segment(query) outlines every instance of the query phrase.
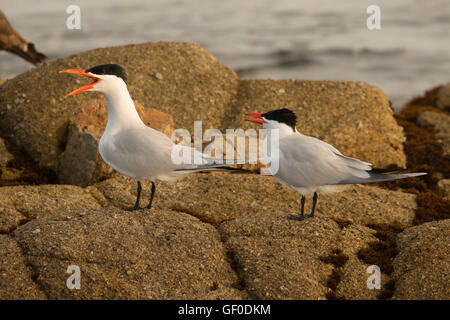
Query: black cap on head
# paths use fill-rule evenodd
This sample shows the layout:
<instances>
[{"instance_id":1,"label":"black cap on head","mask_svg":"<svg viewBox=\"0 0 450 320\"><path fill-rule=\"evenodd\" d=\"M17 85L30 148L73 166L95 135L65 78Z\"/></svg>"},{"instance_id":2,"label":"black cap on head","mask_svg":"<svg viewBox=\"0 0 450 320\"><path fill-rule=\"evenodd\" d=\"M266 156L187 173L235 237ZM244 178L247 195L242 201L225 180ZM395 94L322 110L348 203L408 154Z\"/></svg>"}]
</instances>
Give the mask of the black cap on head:
<instances>
[{"instance_id":1,"label":"black cap on head","mask_svg":"<svg viewBox=\"0 0 450 320\"><path fill-rule=\"evenodd\" d=\"M279 121L277 122L283 123L289 126L295 131L295 129L297 117L294 112L286 108L282 108L284 109L273 110L263 114L262 115L265 119Z\"/></svg>"},{"instance_id":2,"label":"black cap on head","mask_svg":"<svg viewBox=\"0 0 450 320\"><path fill-rule=\"evenodd\" d=\"M123 68L120 66L116 64L103 64L105 65L101 65L93 67L87 70L86 69L86 73L90 73L100 75L114 75L121 78L126 83L127 81L126 74Z\"/></svg>"}]
</instances>

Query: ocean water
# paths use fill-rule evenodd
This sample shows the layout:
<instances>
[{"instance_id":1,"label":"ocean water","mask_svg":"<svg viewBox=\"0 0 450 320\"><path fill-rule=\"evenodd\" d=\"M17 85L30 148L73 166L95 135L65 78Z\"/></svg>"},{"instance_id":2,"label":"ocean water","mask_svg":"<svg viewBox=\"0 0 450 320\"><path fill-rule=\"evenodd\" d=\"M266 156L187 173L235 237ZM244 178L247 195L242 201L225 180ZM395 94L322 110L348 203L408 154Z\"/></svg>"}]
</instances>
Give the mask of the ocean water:
<instances>
[{"instance_id":1,"label":"ocean water","mask_svg":"<svg viewBox=\"0 0 450 320\"><path fill-rule=\"evenodd\" d=\"M415 0L342 0L338 1L288 0L159 0L141 1L133 0L121 1L105 0L101 1L81 0L74 1L58 0L2 0L1 7L14 27L52 60L90 49L101 47L153 41L195 41L216 56L221 62L235 70L243 78L300 79L321 80L351 80L364 81L380 87L388 96L397 110L408 100L434 86L450 82L450 0L419 1ZM5 52L0 52L0 78L11 78L34 67L20 58ZM70 30L66 28L67 8L71 3L81 7L81 30ZM366 10L371 3L381 7L381 30L368 30L366 24L367 15Z\"/></svg>"}]
</instances>

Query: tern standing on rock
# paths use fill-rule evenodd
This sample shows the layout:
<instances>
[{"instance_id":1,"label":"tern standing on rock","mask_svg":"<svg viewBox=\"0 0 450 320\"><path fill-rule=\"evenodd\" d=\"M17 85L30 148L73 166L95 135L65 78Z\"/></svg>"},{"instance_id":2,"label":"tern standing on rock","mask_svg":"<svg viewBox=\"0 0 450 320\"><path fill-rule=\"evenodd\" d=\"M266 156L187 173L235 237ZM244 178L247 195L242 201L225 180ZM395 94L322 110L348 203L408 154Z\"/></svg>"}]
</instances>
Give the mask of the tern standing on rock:
<instances>
[{"instance_id":1,"label":"tern standing on rock","mask_svg":"<svg viewBox=\"0 0 450 320\"><path fill-rule=\"evenodd\" d=\"M70 93L66 96L72 96L84 91L95 91L103 93L106 99L108 111L108 119L106 128L100 140L99 147L99 152L106 163L119 172L136 180L137 184L137 198L133 208L123 208L130 211L140 209L139 203L141 191L141 180L148 180L152 182L150 199L146 209L151 208L155 190L155 180L174 181L196 171L227 169L224 164L215 164L214 159L208 158L194 149L186 146L176 145L164 134L145 125L140 118L135 108L134 103L127 89L125 70L117 64L107 64L94 67L87 70L81 69L71 69L60 71L61 72L77 74L94 79L93 82ZM202 158L202 164L198 165L192 164L175 164L172 160L172 152L175 146L190 154L196 154L197 158Z\"/></svg>"},{"instance_id":2,"label":"tern standing on rock","mask_svg":"<svg viewBox=\"0 0 450 320\"><path fill-rule=\"evenodd\" d=\"M313 217L319 193L327 193L341 191L344 185L387 181L424 175L423 172L398 174L395 170L372 168L371 164L357 159L345 156L335 148L329 144L316 138L304 135L298 132L296 128L296 115L290 110L285 108L264 113L248 113L247 115L257 118L246 120L263 125L268 130L264 145L264 154L268 163L278 160L278 172L271 172L279 182L292 190L301 194L301 206L299 216L291 217L300 220L309 217ZM271 135L269 130L278 130L278 152L267 153L268 140ZM312 212L308 215L304 215L305 195L313 194Z\"/></svg>"}]
</instances>

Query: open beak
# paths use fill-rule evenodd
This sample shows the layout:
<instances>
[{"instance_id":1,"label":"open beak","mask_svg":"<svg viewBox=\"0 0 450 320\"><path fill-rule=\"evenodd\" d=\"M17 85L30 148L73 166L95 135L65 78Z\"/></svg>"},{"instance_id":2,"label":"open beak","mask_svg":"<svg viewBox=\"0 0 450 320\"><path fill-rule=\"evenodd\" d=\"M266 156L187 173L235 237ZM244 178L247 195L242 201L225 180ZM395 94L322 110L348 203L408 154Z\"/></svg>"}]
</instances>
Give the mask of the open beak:
<instances>
[{"instance_id":1,"label":"open beak","mask_svg":"<svg viewBox=\"0 0 450 320\"><path fill-rule=\"evenodd\" d=\"M246 116L251 116L259 119L244 119L247 121L260 124L263 125L261 124L268 123L262 117L262 113L247 113Z\"/></svg>"},{"instance_id":2,"label":"open beak","mask_svg":"<svg viewBox=\"0 0 450 320\"><path fill-rule=\"evenodd\" d=\"M64 97L72 96L81 92L91 89L103 79L99 78L85 72L87 71L83 69L66 69L68 70L63 70L59 72L62 73L71 73L80 75L88 77L94 79L95 81L78 89L73 91Z\"/></svg>"}]
</instances>

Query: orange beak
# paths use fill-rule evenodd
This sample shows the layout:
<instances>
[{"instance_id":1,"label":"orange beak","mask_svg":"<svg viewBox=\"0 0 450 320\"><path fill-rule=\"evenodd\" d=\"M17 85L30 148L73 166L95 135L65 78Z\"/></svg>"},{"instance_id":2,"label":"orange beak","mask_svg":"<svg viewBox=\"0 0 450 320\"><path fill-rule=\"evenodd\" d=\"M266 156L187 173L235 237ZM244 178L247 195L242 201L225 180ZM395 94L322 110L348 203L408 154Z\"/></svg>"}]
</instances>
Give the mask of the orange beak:
<instances>
[{"instance_id":1,"label":"orange beak","mask_svg":"<svg viewBox=\"0 0 450 320\"><path fill-rule=\"evenodd\" d=\"M59 72L62 73L71 73L80 75L88 77L94 79L95 81L89 84L78 89L73 91L64 97L72 96L81 92L91 89L103 79L99 78L85 72L87 71L83 69L66 69L68 70L63 70Z\"/></svg>"},{"instance_id":2,"label":"orange beak","mask_svg":"<svg viewBox=\"0 0 450 320\"><path fill-rule=\"evenodd\" d=\"M263 125L261 124L268 123L262 117L262 113L249 113L244 115L249 116L251 116L259 119L244 119L247 121L259 124Z\"/></svg>"}]
</instances>

